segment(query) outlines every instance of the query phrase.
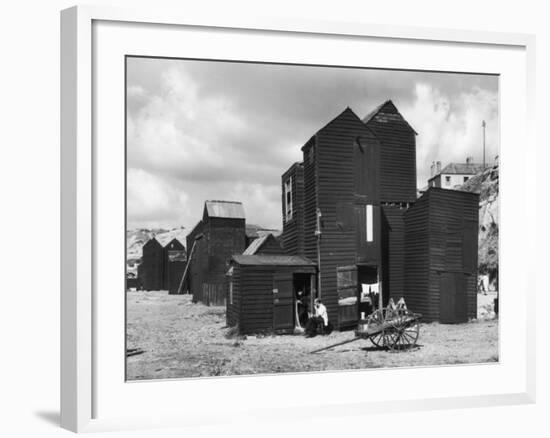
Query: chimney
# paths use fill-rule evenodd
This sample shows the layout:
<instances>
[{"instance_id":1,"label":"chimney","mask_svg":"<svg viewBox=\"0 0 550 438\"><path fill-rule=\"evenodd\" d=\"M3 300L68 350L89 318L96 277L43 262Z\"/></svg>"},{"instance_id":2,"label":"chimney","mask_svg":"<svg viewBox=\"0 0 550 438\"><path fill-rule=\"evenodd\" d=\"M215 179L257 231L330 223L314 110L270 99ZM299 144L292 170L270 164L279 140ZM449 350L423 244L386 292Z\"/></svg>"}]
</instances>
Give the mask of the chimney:
<instances>
[{"instance_id":1,"label":"chimney","mask_svg":"<svg viewBox=\"0 0 550 438\"><path fill-rule=\"evenodd\" d=\"M468 156L466 159L466 164L473 164L473 158L472 156Z\"/></svg>"},{"instance_id":2,"label":"chimney","mask_svg":"<svg viewBox=\"0 0 550 438\"><path fill-rule=\"evenodd\" d=\"M436 164L436 172L437 174L441 173L441 161L437 161Z\"/></svg>"}]
</instances>

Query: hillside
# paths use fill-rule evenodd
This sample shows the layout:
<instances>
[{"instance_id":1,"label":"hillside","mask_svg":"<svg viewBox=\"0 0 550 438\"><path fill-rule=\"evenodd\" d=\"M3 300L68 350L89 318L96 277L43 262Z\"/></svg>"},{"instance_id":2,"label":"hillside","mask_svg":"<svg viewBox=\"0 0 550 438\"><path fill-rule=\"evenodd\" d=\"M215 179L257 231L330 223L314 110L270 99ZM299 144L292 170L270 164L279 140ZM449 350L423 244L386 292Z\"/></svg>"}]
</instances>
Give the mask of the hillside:
<instances>
[{"instance_id":1,"label":"hillside","mask_svg":"<svg viewBox=\"0 0 550 438\"><path fill-rule=\"evenodd\" d=\"M479 238L478 265L480 274L488 274L491 282L497 278L498 272L498 246L499 224L499 166L496 164L472 178L462 185L459 189L465 191L478 193L480 195L479 214Z\"/></svg>"},{"instance_id":2,"label":"hillside","mask_svg":"<svg viewBox=\"0 0 550 438\"><path fill-rule=\"evenodd\" d=\"M159 228L160 229L139 229L127 230L126 236L127 254L127 261L131 263L140 260L142 255L142 247L148 240L154 236L162 245L164 245L174 238L178 238L183 245L186 245L186 238L188 231L183 227L168 230Z\"/></svg>"}]
</instances>

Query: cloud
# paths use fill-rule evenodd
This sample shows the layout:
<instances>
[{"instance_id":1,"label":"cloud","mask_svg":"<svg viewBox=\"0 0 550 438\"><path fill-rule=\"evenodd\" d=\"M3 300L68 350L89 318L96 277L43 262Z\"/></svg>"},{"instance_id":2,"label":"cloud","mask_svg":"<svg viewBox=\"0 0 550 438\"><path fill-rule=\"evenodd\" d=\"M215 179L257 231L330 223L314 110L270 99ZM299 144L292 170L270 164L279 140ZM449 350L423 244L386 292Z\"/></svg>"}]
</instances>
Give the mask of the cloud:
<instances>
[{"instance_id":1,"label":"cloud","mask_svg":"<svg viewBox=\"0 0 550 438\"><path fill-rule=\"evenodd\" d=\"M127 206L128 228L141 227L171 227L173 224L178 223L188 214L188 203L189 197L183 188L170 184L170 181L160 178L141 169L136 169L130 168L127 173Z\"/></svg>"},{"instance_id":2,"label":"cloud","mask_svg":"<svg viewBox=\"0 0 550 438\"><path fill-rule=\"evenodd\" d=\"M404 106L401 111L404 116L419 134L417 138L417 175L419 188L425 186L430 175L430 164L434 161L442 161L443 166L450 162L465 162L467 156L472 156L475 162L482 163L483 147L482 121L486 120L486 162L493 162L498 152L498 93L494 91L484 90L476 86L467 92L461 92L452 97L442 90L424 82L420 82L415 85L415 98L412 104Z\"/></svg>"},{"instance_id":3,"label":"cloud","mask_svg":"<svg viewBox=\"0 0 550 438\"><path fill-rule=\"evenodd\" d=\"M280 228L281 218L280 176L293 162L301 160L301 147L317 131L349 105L361 118L386 99L392 99L404 116L419 133L417 139L418 185L425 185L431 160L463 160L466 155L479 156L482 118L487 121L487 144L490 157L498 151L498 94L496 77L473 75L295 66L140 58L128 58L127 78L128 222L139 226L149 224L192 227L201 218L204 201L208 199L240 200L244 203L248 222ZM150 193L156 193L155 205L151 205Z\"/></svg>"}]
</instances>

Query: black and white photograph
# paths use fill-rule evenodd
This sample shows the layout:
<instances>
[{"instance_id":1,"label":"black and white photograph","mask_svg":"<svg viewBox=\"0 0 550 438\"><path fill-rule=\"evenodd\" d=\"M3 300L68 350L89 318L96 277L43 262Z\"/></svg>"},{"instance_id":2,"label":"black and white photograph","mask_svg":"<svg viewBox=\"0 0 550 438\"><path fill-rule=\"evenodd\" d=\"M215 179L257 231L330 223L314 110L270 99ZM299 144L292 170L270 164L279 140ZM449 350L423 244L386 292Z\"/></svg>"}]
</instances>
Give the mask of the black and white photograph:
<instances>
[{"instance_id":1,"label":"black and white photograph","mask_svg":"<svg viewBox=\"0 0 550 438\"><path fill-rule=\"evenodd\" d=\"M126 273L126 380L143 380L499 363L499 76L487 74L375 69L344 66L277 64L216 60L126 56Z\"/></svg>"}]
</instances>

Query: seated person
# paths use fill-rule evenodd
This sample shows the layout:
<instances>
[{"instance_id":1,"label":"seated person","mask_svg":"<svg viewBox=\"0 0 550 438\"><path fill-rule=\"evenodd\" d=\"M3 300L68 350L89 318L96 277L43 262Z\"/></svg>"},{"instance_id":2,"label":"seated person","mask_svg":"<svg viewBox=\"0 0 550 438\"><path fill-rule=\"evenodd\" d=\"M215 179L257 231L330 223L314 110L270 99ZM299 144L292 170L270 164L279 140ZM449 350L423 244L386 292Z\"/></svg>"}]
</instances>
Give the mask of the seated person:
<instances>
[{"instance_id":1,"label":"seated person","mask_svg":"<svg viewBox=\"0 0 550 438\"><path fill-rule=\"evenodd\" d=\"M326 306L323 305L320 299L315 299L314 304L315 313L313 317L308 321L306 328L306 336L314 336L319 333L323 335L331 333L331 325L329 324L327 311Z\"/></svg>"}]
</instances>

